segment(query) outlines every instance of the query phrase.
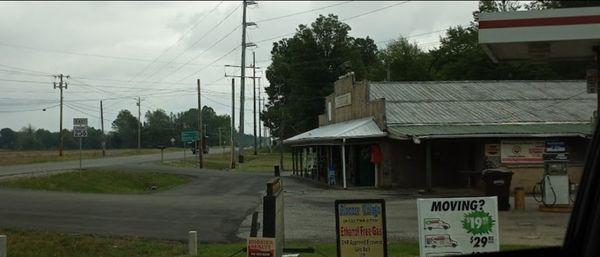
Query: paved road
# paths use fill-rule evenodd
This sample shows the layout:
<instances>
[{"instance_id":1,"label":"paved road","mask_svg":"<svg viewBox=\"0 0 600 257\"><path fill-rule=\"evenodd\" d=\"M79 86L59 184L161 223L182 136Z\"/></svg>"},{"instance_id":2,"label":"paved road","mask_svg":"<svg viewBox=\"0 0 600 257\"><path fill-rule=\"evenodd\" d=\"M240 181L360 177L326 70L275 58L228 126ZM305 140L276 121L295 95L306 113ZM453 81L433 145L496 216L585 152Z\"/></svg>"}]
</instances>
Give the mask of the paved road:
<instances>
[{"instance_id":1,"label":"paved road","mask_svg":"<svg viewBox=\"0 0 600 257\"><path fill-rule=\"evenodd\" d=\"M74 161L51 162L27 164L7 166L0 166L0 176L7 176L21 174L27 174L52 171L60 170L79 169L79 160L72 160ZM160 161L162 155L158 154L150 154L146 155L141 155L105 158L93 159L85 159L81 161L84 168L90 168L116 165L123 164L131 164L145 162ZM164 160L182 158L183 156L183 152L171 152L164 154Z\"/></svg>"},{"instance_id":2,"label":"paved road","mask_svg":"<svg viewBox=\"0 0 600 257\"><path fill-rule=\"evenodd\" d=\"M0 210L0 227L44 230L71 233L111 235L123 235L182 240L186 239L189 230L198 230L199 240L206 242L224 242L241 241L236 236L236 232L244 219L260 204L261 196L265 189L265 183L271 177L267 174L244 173L217 171L200 171L196 169L167 167L145 164L122 165L118 168L137 170L141 169L186 174L193 177L192 182L169 191L147 195L121 195L51 192L15 189L0 189L0 198L2 202ZM141 161L152 157L141 157Z\"/></svg>"},{"instance_id":3,"label":"paved road","mask_svg":"<svg viewBox=\"0 0 600 257\"><path fill-rule=\"evenodd\" d=\"M79 160L71 160L73 161L51 162L4 166L0 166L0 177L24 174L31 174L51 171L77 169L79 168ZM81 161L84 168L93 168L118 165L125 165L142 163L147 162L161 161L161 154L148 154L146 155L140 155L92 159L85 159ZM184 157L182 150L177 152L168 152L164 153L164 160L179 159ZM211 149L209 153L222 153L223 149L217 148ZM190 150L186 148L186 156L191 158L193 156Z\"/></svg>"}]
</instances>

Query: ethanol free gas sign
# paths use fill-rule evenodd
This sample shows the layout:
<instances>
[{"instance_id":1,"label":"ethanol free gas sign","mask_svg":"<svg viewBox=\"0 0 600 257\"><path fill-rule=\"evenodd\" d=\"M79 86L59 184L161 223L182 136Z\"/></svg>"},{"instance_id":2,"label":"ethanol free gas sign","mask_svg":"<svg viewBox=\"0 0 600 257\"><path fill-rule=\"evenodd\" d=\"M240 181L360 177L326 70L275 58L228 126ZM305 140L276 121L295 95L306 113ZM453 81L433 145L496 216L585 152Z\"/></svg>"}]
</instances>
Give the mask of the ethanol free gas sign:
<instances>
[{"instance_id":1,"label":"ethanol free gas sign","mask_svg":"<svg viewBox=\"0 0 600 257\"><path fill-rule=\"evenodd\" d=\"M436 257L452 255L469 254L483 252L494 252L499 251L499 244L497 202L497 197L471 197L467 198L441 198L417 199L420 255L422 257Z\"/></svg>"}]
</instances>

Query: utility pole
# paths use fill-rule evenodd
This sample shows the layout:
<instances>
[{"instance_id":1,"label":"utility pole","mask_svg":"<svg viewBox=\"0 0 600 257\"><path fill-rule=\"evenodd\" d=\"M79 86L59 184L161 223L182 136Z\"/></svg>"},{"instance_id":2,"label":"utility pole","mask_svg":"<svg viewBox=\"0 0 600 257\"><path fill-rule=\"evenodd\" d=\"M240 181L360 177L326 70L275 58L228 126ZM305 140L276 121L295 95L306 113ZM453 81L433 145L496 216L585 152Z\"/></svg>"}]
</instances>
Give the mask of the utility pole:
<instances>
[{"instance_id":1,"label":"utility pole","mask_svg":"<svg viewBox=\"0 0 600 257\"><path fill-rule=\"evenodd\" d=\"M138 116L138 152L140 152L141 148L141 98L139 97L137 98Z\"/></svg>"},{"instance_id":2,"label":"utility pole","mask_svg":"<svg viewBox=\"0 0 600 257\"><path fill-rule=\"evenodd\" d=\"M254 138L254 155L257 155L257 130L256 109L256 82L256 72L255 53L253 50L252 54L253 60L252 68L253 66L253 116L254 134L253 132Z\"/></svg>"},{"instance_id":3,"label":"utility pole","mask_svg":"<svg viewBox=\"0 0 600 257\"><path fill-rule=\"evenodd\" d=\"M60 131L59 154L59 156L63 156L64 143L63 122L63 88L67 89L68 85L66 81L63 81L63 78L70 78L69 74L65 76L63 74L59 74L57 75L53 75L54 79L58 78L59 79L58 86L56 82L54 82L54 89L59 88L60 90L60 119L59 123L60 123L59 127Z\"/></svg>"},{"instance_id":4,"label":"utility pole","mask_svg":"<svg viewBox=\"0 0 600 257\"><path fill-rule=\"evenodd\" d=\"M280 168L283 172L284 169L283 164L283 139L284 121L284 117L283 106L284 106L283 102L283 98L281 92L282 85L279 85L278 89L279 93L280 109L280 114L279 141L280 161Z\"/></svg>"},{"instance_id":5,"label":"utility pole","mask_svg":"<svg viewBox=\"0 0 600 257\"><path fill-rule=\"evenodd\" d=\"M219 127L218 130L219 145L219 149L221 149L223 151L221 135L221 129L223 128Z\"/></svg>"},{"instance_id":6,"label":"utility pole","mask_svg":"<svg viewBox=\"0 0 600 257\"><path fill-rule=\"evenodd\" d=\"M247 1L243 0L242 30L241 57L241 77L240 100L240 114L239 129L238 133L240 138L244 135L244 110L245 104L244 106L245 90L245 68L246 46L246 15ZM244 157L243 148L240 141L237 142L239 143L238 148L238 153L239 163L244 163Z\"/></svg>"},{"instance_id":7,"label":"utility pole","mask_svg":"<svg viewBox=\"0 0 600 257\"><path fill-rule=\"evenodd\" d=\"M261 121L260 116L261 110L261 106L260 89L260 79L259 81L259 85L258 102L258 120L259 118L258 127L258 132L259 148L262 148L262 136Z\"/></svg>"},{"instance_id":8,"label":"utility pole","mask_svg":"<svg viewBox=\"0 0 600 257\"><path fill-rule=\"evenodd\" d=\"M240 98L240 116L239 133L240 139L244 134L244 113L245 87L245 71L246 47L251 46L257 46L253 43L246 43L246 30L248 26L254 26L257 24L254 22L246 22L246 14L247 6L256 4L256 2L252 1L243 0L242 30L241 59L241 75ZM244 162L244 157L243 148L240 142L238 142L238 154L239 162L242 163Z\"/></svg>"},{"instance_id":9,"label":"utility pole","mask_svg":"<svg viewBox=\"0 0 600 257\"><path fill-rule=\"evenodd\" d=\"M387 82L391 81L391 76L390 67L389 63L387 63L386 68L386 74L387 72L386 80Z\"/></svg>"},{"instance_id":10,"label":"utility pole","mask_svg":"<svg viewBox=\"0 0 600 257\"><path fill-rule=\"evenodd\" d=\"M235 159L235 80L236 79L232 78L231 82L232 96L231 94L232 100L232 108L231 117L230 138L231 147L230 151L231 159L230 165L230 169L235 169L236 164Z\"/></svg>"},{"instance_id":11,"label":"utility pole","mask_svg":"<svg viewBox=\"0 0 600 257\"><path fill-rule=\"evenodd\" d=\"M203 154L204 138L202 122L202 113L201 98L200 79L197 79L197 83L198 103L198 126L199 138L197 143L198 145L198 153L199 151L198 160L198 166L201 170L203 167Z\"/></svg>"},{"instance_id":12,"label":"utility pole","mask_svg":"<svg viewBox=\"0 0 600 257\"><path fill-rule=\"evenodd\" d=\"M100 102L100 116L101 122L102 140L102 156L105 157L106 153L106 136L104 131L104 127L103 110L103 103L101 99Z\"/></svg>"}]
</instances>

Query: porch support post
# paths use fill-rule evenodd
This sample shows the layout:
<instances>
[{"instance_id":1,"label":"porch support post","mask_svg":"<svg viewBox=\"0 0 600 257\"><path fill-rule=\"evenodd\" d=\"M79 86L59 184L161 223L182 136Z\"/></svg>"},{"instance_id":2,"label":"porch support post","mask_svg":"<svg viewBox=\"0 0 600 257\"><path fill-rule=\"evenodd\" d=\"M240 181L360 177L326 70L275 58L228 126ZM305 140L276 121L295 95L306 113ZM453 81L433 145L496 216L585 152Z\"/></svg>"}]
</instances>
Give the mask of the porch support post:
<instances>
[{"instance_id":1,"label":"porch support post","mask_svg":"<svg viewBox=\"0 0 600 257\"><path fill-rule=\"evenodd\" d=\"M431 192L432 190L432 170L431 151L431 141L426 141L426 190L427 192Z\"/></svg>"},{"instance_id":2,"label":"porch support post","mask_svg":"<svg viewBox=\"0 0 600 257\"><path fill-rule=\"evenodd\" d=\"M292 147L292 167L293 175L296 175L296 148L294 147Z\"/></svg>"},{"instance_id":3,"label":"porch support post","mask_svg":"<svg viewBox=\"0 0 600 257\"><path fill-rule=\"evenodd\" d=\"M374 173L375 178L374 183L374 185L377 189L379 186L378 179L379 173L378 168L379 170L379 164L374 164L374 171L375 175Z\"/></svg>"},{"instance_id":4,"label":"porch support post","mask_svg":"<svg viewBox=\"0 0 600 257\"><path fill-rule=\"evenodd\" d=\"M347 188L346 173L346 166L345 149L345 139L343 139L342 142L341 148L342 162L342 166L343 184L343 188L345 189Z\"/></svg>"}]
</instances>

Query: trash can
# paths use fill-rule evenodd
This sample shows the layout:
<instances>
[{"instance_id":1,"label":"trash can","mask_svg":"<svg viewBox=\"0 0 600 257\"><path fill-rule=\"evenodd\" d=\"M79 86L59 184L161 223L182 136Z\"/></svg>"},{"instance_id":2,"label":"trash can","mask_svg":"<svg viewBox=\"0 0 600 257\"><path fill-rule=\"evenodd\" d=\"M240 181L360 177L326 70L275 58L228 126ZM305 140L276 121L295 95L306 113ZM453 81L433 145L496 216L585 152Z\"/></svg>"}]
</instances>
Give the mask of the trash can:
<instances>
[{"instance_id":1,"label":"trash can","mask_svg":"<svg viewBox=\"0 0 600 257\"><path fill-rule=\"evenodd\" d=\"M510 210L510 204L509 200L510 196L510 185L513 173L512 171L505 169L487 169L482 171L482 178L484 182L484 190L486 196L497 196L498 202L498 209L502 211Z\"/></svg>"}]
</instances>

